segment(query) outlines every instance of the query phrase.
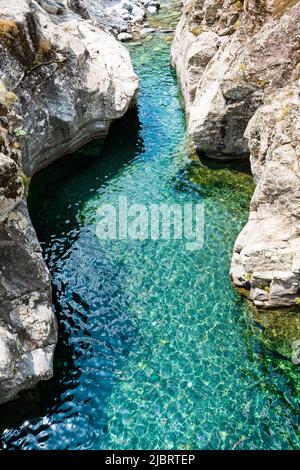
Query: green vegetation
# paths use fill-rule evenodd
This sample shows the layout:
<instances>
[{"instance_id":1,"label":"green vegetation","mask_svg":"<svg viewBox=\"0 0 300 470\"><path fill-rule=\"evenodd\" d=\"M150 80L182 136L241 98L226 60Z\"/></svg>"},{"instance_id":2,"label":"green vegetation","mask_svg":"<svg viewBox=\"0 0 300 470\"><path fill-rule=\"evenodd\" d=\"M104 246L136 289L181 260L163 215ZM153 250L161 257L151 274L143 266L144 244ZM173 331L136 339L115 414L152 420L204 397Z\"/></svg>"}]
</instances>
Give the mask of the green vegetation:
<instances>
[{"instance_id":1,"label":"green vegetation","mask_svg":"<svg viewBox=\"0 0 300 470\"><path fill-rule=\"evenodd\" d=\"M195 36L199 36L201 34L201 30L202 31L200 26L196 26L198 27L195 27L191 29L191 33L195 35Z\"/></svg>"},{"instance_id":2,"label":"green vegetation","mask_svg":"<svg viewBox=\"0 0 300 470\"><path fill-rule=\"evenodd\" d=\"M19 129L15 131L15 135L18 137L25 137L27 135L27 131L24 129Z\"/></svg>"},{"instance_id":3,"label":"green vegetation","mask_svg":"<svg viewBox=\"0 0 300 470\"><path fill-rule=\"evenodd\" d=\"M290 359L292 350L292 343L300 338L300 316L296 306L296 308L270 310L272 309L258 309L254 307L248 311L252 310L253 320L262 326L263 330L259 334L260 340L270 349L277 352ZM252 329L255 329L254 324Z\"/></svg>"},{"instance_id":4,"label":"green vegetation","mask_svg":"<svg viewBox=\"0 0 300 470\"><path fill-rule=\"evenodd\" d=\"M212 162L204 160L200 162L195 160L188 168L188 174L189 180L195 184L195 190L203 192L208 196L211 192L215 195L218 190L222 191L223 197L225 193L230 201L235 193L240 193L244 196L240 199L240 203L245 202L246 207L248 207L249 201L254 191L255 186L250 172L242 167L247 163L239 162ZM228 192L224 192L224 188L228 188ZM249 274L249 280L252 274Z\"/></svg>"},{"instance_id":5,"label":"green vegetation","mask_svg":"<svg viewBox=\"0 0 300 470\"><path fill-rule=\"evenodd\" d=\"M234 27L236 30L240 28L241 26L241 22L239 19L235 22Z\"/></svg>"},{"instance_id":6,"label":"green vegetation","mask_svg":"<svg viewBox=\"0 0 300 470\"><path fill-rule=\"evenodd\" d=\"M8 109L10 109L13 104L18 101L18 98L16 94L10 91L9 91L5 93L5 104Z\"/></svg>"},{"instance_id":7,"label":"green vegetation","mask_svg":"<svg viewBox=\"0 0 300 470\"><path fill-rule=\"evenodd\" d=\"M243 9L243 5L241 0L236 0L234 4L234 8L235 7L237 11L241 11Z\"/></svg>"},{"instance_id":8,"label":"green vegetation","mask_svg":"<svg viewBox=\"0 0 300 470\"><path fill-rule=\"evenodd\" d=\"M21 177L23 182L25 195L27 196L29 191L30 182L30 180L31 182L30 177L29 177L23 172L21 172Z\"/></svg>"}]
</instances>

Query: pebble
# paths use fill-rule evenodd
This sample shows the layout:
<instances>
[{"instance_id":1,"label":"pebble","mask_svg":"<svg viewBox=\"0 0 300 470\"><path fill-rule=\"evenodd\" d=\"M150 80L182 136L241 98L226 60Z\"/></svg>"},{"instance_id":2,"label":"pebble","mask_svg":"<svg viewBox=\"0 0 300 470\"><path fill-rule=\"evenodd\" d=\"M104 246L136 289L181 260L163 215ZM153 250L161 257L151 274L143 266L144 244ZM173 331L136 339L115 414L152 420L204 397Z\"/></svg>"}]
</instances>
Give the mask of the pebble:
<instances>
[{"instance_id":1,"label":"pebble","mask_svg":"<svg viewBox=\"0 0 300 470\"><path fill-rule=\"evenodd\" d=\"M147 12L151 15L157 14L157 8L154 6L150 6L148 7L147 8Z\"/></svg>"},{"instance_id":2,"label":"pebble","mask_svg":"<svg viewBox=\"0 0 300 470\"><path fill-rule=\"evenodd\" d=\"M134 37L130 34L125 32L121 32L123 33L118 34L118 40L122 42L124 42L131 41L133 38Z\"/></svg>"}]
</instances>

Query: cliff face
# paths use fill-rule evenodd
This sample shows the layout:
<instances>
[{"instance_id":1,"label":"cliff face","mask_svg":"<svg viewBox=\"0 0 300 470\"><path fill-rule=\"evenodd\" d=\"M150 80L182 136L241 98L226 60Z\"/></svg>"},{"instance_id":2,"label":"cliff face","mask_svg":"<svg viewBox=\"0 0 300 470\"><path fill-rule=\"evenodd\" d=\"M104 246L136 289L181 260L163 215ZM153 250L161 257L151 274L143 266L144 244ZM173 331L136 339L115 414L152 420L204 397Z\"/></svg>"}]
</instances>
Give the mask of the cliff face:
<instances>
[{"instance_id":1,"label":"cliff face","mask_svg":"<svg viewBox=\"0 0 300 470\"><path fill-rule=\"evenodd\" d=\"M300 213L299 172L300 140L299 128L300 102L300 2L291 0L253 0L243 1L193 0L185 2L182 17L172 47L172 60L177 71L185 101L189 132L196 149L216 158L226 158L247 157L250 151L251 167L257 187L251 203L249 222L241 233L235 245L231 269L231 278L237 286L249 289L251 298L257 306L277 307L299 303L300 258L299 219Z\"/></svg>"},{"instance_id":2,"label":"cliff face","mask_svg":"<svg viewBox=\"0 0 300 470\"><path fill-rule=\"evenodd\" d=\"M124 115L130 105L134 104L139 81L133 70L129 55L113 36L103 30L93 21L84 19L74 2L59 2L16 0L6 1L0 0L0 403L15 398L20 390L34 386L40 380L52 377L52 360L57 337L56 321L51 308L51 287L49 275L26 208L26 189L30 176L40 168L59 156L71 152L87 141L97 137L106 137L111 121Z\"/></svg>"}]
</instances>

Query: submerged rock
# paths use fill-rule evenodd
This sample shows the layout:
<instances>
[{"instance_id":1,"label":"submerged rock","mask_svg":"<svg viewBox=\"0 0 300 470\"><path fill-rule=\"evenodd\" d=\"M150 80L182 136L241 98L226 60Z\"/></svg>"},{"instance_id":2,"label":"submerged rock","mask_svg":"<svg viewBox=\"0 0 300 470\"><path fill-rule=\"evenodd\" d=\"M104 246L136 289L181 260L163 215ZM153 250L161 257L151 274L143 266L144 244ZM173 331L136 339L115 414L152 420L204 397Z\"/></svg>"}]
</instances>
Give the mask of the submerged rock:
<instances>
[{"instance_id":1,"label":"submerged rock","mask_svg":"<svg viewBox=\"0 0 300 470\"><path fill-rule=\"evenodd\" d=\"M18 396L19 391L34 386L37 382L51 377L53 354L57 338L57 330L55 318L51 308L51 286L49 273L42 257L41 250L28 214L26 204L26 192L30 177L40 168L62 155L71 152L91 139L105 137L112 121L124 115L130 105L134 105L139 81L133 70L129 54L113 36L91 22L82 2L13 0L9 2L0 0L0 300L0 404Z\"/></svg>"},{"instance_id":2,"label":"submerged rock","mask_svg":"<svg viewBox=\"0 0 300 470\"><path fill-rule=\"evenodd\" d=\"M195 148L211 157L230 159L250 156L252 172L257 186L252 200L249 221L239 236L235 246L231 269L231 278L235 285L250 290L250 296L256 305L270 307L294 305L300 302L300 231L299 161L300 149L299 117L300 113L299 83L300 50L299 46L300 28L300 1L250 0L246 1L188 0L184 4L182 16L172 46L172 63L176 68L184 98L188 123L188 130Z\"/></svg>"}]
</instances>

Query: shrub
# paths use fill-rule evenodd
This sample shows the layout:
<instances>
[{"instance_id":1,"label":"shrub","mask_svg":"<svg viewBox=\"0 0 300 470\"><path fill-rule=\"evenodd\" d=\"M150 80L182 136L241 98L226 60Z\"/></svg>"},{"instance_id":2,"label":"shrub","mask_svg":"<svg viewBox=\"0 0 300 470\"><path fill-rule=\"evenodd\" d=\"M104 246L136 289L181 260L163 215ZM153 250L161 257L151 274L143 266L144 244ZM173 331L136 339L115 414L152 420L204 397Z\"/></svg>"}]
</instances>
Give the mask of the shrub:
<instances>
[{"instance_id":1,"label":"shrub","mask_svg":"<svg viewBox=\"0 0 300 470\"><path fill-rule=\"evenodd\" d=\"M15 135L18 137L25 137L27 135L27 131L24 129L19 129L15 131Z\"/></svg>"},{"instance_id":2,"label":"shrub","mask_svg":"<svg viewBox=\"0 0 300 470\"><path fill-rule=\"evenodd\" d=\"M16 22L12 20L0 18L0 36L4 37L11 40L16 36L18 35L19 31Z\"/></svg>"},{"instance_id":3,"label":"shrub","mask_svg":"<svg viewBox=\"0 0 300 470\"><path fill-rule=\"evenodd\" d=\"M51 43L46 39L41 39L39 42L38 47L37 54L33 63L33 67L35 67L43 64L44 59L51 51Z\"/></svg>"},{"instance_id":4,"label":"shrub","mask_svg":"<svg viewBox=\"0 0 300 470\"><path fill-rule=\"evenodd\" d=\"M195 35L195 36L199 36L201 33L201 28L200 26L196 26L198 27L193 27L195 28L191 29L191 33Z\"/></svg>"},{"instance_id":5,"label":"shrub","mask_svg":"<svg viewBox=\"0 0 300 470\"><path fill-rule=\"evenodd\" d=\"M51 44L48 40L44 39L40 40L38 48L38 55L41 56L47 55L51 50Z\"/></svg>"},{"instance_id":6,"label":"shrub","mask_svg":"<svg viewBox=\"0 0 300 470\"><path fill-rule=\"evenodd\" d=\"M10 91L7 91L5 95L5 104L9 109L17 100L18 102L18 98L16 94Z\"/></svg>"}]
</instances>

